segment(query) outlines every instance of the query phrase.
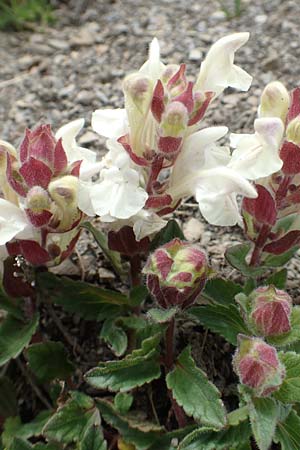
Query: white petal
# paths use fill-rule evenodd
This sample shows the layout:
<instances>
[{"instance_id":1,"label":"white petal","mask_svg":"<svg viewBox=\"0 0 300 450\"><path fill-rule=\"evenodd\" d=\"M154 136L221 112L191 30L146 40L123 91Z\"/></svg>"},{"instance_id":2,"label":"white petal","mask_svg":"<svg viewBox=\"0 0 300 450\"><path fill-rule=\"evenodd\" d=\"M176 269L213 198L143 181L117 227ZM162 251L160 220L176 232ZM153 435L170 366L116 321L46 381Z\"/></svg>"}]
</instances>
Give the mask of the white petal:
<instances>
[{"instance_id":1,"label":"white petal","mask_svg":"<svg viewBox=\"0 0 300 450\"><path fill-rule=\"evenodd\" d=\"M91 124L94 131L100 135L109 138L117 138L124 135L128 132L127 118L126 109L100 109L93 112L92 116L92 120Z\"/></svg>"},{"instance_id":2,"label":"white petal","mask_svg":"<svg viewBox=\"0 0 300 450\"><path fill-rule=\"evenodd\" d=\"M95 214L93 206L91 201L90 194L92 187L92 183L86 182L82 182L84 181L80 180L78 190L78 208L83 212L89 216L94 216Z\"/></svg>"},{"instance_id":3,"label":"white petal","mask_svg":"<svg viewBox=\"0 0 300 450\"><path fill-rule=\"evenodd\" d=\"M23 210L18 207L10 202L4 199L0 199L0 245L4 245L11 240L16 237L23 238L27 238L32 235L32 228L26 218L26 215Z\"/></svg>"},{"instance_id":4,"label":"white petal","mask_svg":"<svg viewBox=\"0 0 300 450\"><path fill-rule=\"evenodd\" d=\"M205 59L201 65L199 76L196 83L196 89L203 91L210 91L215 92L216 96L220 94L226 87L230 86L244 91L248 90L252 82L252 78L249 74L239 67L233 64L234 58L234 53L249 40L249 33L235 33L220 39L210 48Z\"/></svg>"},{"instance_id":5,"label":"white petal","mask_svg":"<svg viewBox=\"0 0 300 450\"><path fill-rule=\"evenodd\" d=\"M139 70L142 74L148 75L151 79L155 81L155 80L159 79L165 67L163 63L160 60L160 47L157 38L154 38L151 43L149 49L149 57L148 59Z\"/></svg>"},{"instance_id":6,"label":"white petal","mask_svg":"<svg viewBox=\"0 0 300 450\"><path fill-rule=\"evenodd\" d=\"M134 217L134 221L133 230L135 234L136 240L139 241L145 237L150 236L155 233L161 230L167 223L167 221L163 219L159 216L153 212L143 210Z\"/></svg>"},{"instance_id":7,"label":"white petal","mask_svg":"<svg viewBox=\"0 0 300 450\"><path fill-rule=\"evenodd\" d=\"M238 173L231 169L226 167L217 167L217 168L204 171L199 173L199 177L195 187L196 198L201 212L207 221L215 225L233 225L239 222L240 216L236 200L236 194L240 194L246 197L254 198L258 196L254 187L243 177Z\"/></svg>"},{"instance_id":8,"label":"white petal","mask_svg":"<svg viewBox=\"0 0 300 450\"><path fill-rule=\"evenodd\" d=\"M61 138L62 138L63 145L66 152L68 152L72 147L74 143L75 138L79 133L83 127L85 122L83 118L82 118L70 122L58 129L55 135L55 136L57 140Z\"/></svg>"},{"instance_id":9,"label":"white petal","mask_svg":"<svg viewBox=\"0 0 300 450\"><path fill-rule=\"evenodd\" d=\"M230 142L237 148L233 152L229 167L239 172L239 174L251 180L253 180L271 175L281 169L283 163L279 156L279 150L283 136L284 128L283 122L278 118L261 118L254 121L255 134L251 135L247 134L243 135L233 135Z\"/></svg>"}]
</instances>

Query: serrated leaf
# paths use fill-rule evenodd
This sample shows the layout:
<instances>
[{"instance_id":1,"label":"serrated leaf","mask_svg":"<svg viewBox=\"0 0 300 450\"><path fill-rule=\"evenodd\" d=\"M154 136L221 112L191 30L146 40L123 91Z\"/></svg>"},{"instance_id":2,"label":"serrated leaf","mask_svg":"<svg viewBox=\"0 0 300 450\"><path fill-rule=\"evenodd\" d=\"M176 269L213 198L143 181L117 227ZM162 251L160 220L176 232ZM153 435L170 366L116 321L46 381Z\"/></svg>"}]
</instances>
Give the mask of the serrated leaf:
<instances>
[{"instance_id":1,"label":"serrated leaf","mask_svg":"<svg viewBox=\"0 0 300 450\"><path fill-rule=\"evenodd\" d=\"M28 347L27 351L27 355L30 368L41 382L46 382L57 378L60 379L67 379L74 371L74 365L69 361L67 353L62 343L49 341L47 342L34 344Z\"/></svg>"},{"instance_id":2,"label":"serrated leaf","mask_svg":"<svg viewBox=\"0 0 300 450\"><path fill-rule=\"evenodd\" d=\"M99 415L92 399L84 394L77 392L73 392L71 398L62 406L61 406L45 425L43 432L47 439L52 440L66 444L73 442L80 442L82 439L88 427L94 424L100 423Z\"/></svg>"},{"instance_id":3,"label":"serrated leaf","mask_svg":"<svg viewBox=\"0 0 300 450\"><path fill-rule=\"evenodd\" d=\"M248 443L251 432L248 421L239 424L238 426L230 427L220 431L207 427L200 428L194 431L184 438L182 442L179 445L178 450L227 450L235 448L241 445L245 445Z\"/></svg>"},{"instance_id":4,"label":"serrated leaf","mask_svg":"<svg viewBox=\"0 0 300 450\"><path fill-rule=\"evenodd\" d=\"M103 436L103 434L101 429L98 425L94 425L94 424L87 428L87 429L80 444L80 450L106 450L107 448L107 444Z\"/></svg>"},{"instance_id":5,"label":"serrated leaf","mask_svg":"<svg viewBox=\"0 0 300 450\"><path fill-rule=\"evenodd\" d=\"M281 361L284 365L286 369L286 374L281 386L279 390L274 393L274 396L283 403L289 403L300 402L300 355L293 352L285 352L287 353L280 352L279 357Z\"/></svg>"},{"instance_id":6,"label":"serrated leaf","mask_svg":"<svg viewBox=\"0 0 300 450\"><path fill-rule=\"evenodd\" d=\"M287 277L287 269L283 268L283 269L278 271L274 273L269 277L267 279L265 284L268 285L273 285L277 288L280 289L284 289L286 285Z\"/></svg>"},{"instance_id":7,"label":"serrated leaf","mask_svg":"<svg viewBox=\"0 0 300 450\"><path fill-rule=\"evenodd\" d=\"M84 222L81 226L91 232L96 241L102 250L104 254L110 262L116 273L123 277L126 273L121 261L121 257L119 253L115 251L109 249L106 235L100 230L96 228L89 222Z\"/></svg>"},{"instance_id":8,"label":"serrated leaf","mask_svg":"<svg viewBox=\"0 0 300 450\"><path fill-rule=\"evenodd\" d=\"M172 220L169 220L166 226L157 234L153 240L152 240L150 249L152 251L161 246L169 242L174 238L178 238L182 240L185 240L184 234L175 219L170 219Z\"/></svg>"},{"instance_id":9,"label":"serrated leaf","mask_svg":"<svg viewBox=\"0 0 300 450\"><path fill-rule=\"evenodd\" d=\"M240 314L237 307L234 305L225 306L220 304L212 304L210 305L196 306L189 309L187 312L197 319L203 326L208 328L212 331L221 335L229 342L234 345L237 345L237 335L240 333L245 334L249 334L249 331Z\"/></svg>"},{"instance_id":10,"label":"serrated leaf","mask_svg":"<svg viewBox=\"0 0 300 450\"><path fill-rule=\"evenodd\" d=\"M248 418L249 414L248 406L246 405L247 406L243 406L229 413L227 417L228 421L228 424L231 426L236 426L240 423L245 421Z\"/></svg>"},{"instance_id":11,"label":"serrated leaf","mask_svg":"<svg viewBox=\"0 0 300 450\"><path fill-rule=\"evenodd\" d=\"M291 331L278 336L275 336L267 338L268 343L279 347L283 347L288 345L293 344L300 340L300 306L295 306L292 308L291 319Z\"/></svg>"},{"instance_id":12,"label":"serrated leaf","mask_svg":"<svg viewBox=\"0 0 300 450\"><path fill-rule=\"evenodd\" d=\"M29 321L27 323L19 320L10 315L8 315L0 325L0 366L4 364L12 358L16 358L29 343L38 326L38 322L39 318L38 314L34 314L36 315Z\"/></svg>"},{"instance_id":13,"label":"serrated leaf","mask_svg":"<svg viewBox=\"0 0 300 450\"><path fill-rule=\"evenodd\" d=\"M151 447L152 444L160 437L162 432L161 430L157 431L149 430L149 426L147 431L141 431L141 429L136 426L134 428L127 417L124 417L117 412L109 401L104 399L97 399L97 405L100 411L103 418L108 423L114 428L118 430L125 441L135 445L137 450L145 450Z\"/></svg>"},{"instance_id":14,"label":"serrated leaf","mask_svg":"<svg viewBox=\"0 0 300 450\"><path fill-rule=\"evenodd\" d=\"M12 382L8 377L4 376L0 376L0 416L5 418L11 416L17 416L17 400L16 395L15 388Z\"/></svg>"},{"instance_id":15,"label":"serrated leaf","mask_svg":"<svg viewBox=\"0 0 300 450\"><path fill-rule=\"evenodd\" d=\"M39 274L37 286L41 293L55 303L62 306L65 311L72 313L76 313L81 317L87 320L96 320L101 321L111 317L114 317L123 313L127 310L130 303L127 297L121 293L110 290L102 289L88 283L72 280L66 277L58 277L48 272Z\"/></svg>"},{"instance_id":16,"label":"serrated leaf","mask_svg":"<svg viewBox=\"0 0 300 450\"><path fill-rule=\"evenodd\" d=\"M175 368L167 375L166 380L167 386L172 392L173 397L184 410L188 416L192 416L196 420L200 420L203 424L217 428L221 428L225 426L226 422L226 412L223 404L220 398L220 394L216 386L209 381L205 373L197 367L191 355L190 349L188 346L180 355L175 364Z\"/></svg>"},{"instance_id":17,"label":"serrated leaf","mask_svg":"<svg viewBox=\"0 0 300 450\"><path fill-rule=\"evenodd\" d=\"M248 398L247 403L249 411L249 414L252 431L257 444L260 450L269 450L274 437L275 429L277 424L279 411L276 402L271 398Z\"/></svg>"},{"instance_id":18,"label":"serrated leaf","mask_svg":"<svg viewBox=\"0 0 300 450\"><path fill-rule=\"evenodd\" d=\"M148 311L147 314L152 321L159 324L167 323L168 322L175 316L177 312L177 308L176 307L165 310L158 308L153 308Z\"/></svg>"},{"instance_id":19,"label":"serrated leaf","mask_svg":"<svg viewBox=\"0 0 300 450\"><path fill-rule=\"evenodd\" d=\"M116 323L116 319L107 319L103 324L101 329L100 338L104 340L108 346L112 349L116 356L122 356L125 352L127 348L128 342L127 335L125 331L120 327Z\"/></svg>"},{"instance_id":20,"label":"serrated leaf","mask_svg":"<svg viewBox=\"0 0 300 450\"><path fill-rule=\"evenodd\" d=\"M299 450L300 440L300 418L293 409L288 416L283 422L279 422L276 430L275 437L274 441L281 444L281 450Z\"/></svg>"},{"instance_id":21,"label":"serrated leaf","mask_svg":"<svg viewBox=\"0 0 300 450\"><path fill-rule=\"evenodd\" d=\"M24 440L41 435L43 428L50 417L53 411L43 411L37 415L33 421L23 424L18 416L14 417L10 417L5 421L4 426L4 430L2 434L2 438L3 442L6 446L9 446L13 438L17 437Z\"/></svg>"},{"instance_id":22,"label":"serrated leaf","mask_svg":"<svg viewBox=\"0 0 300 450\"><path fill-rule=\"evenodd\" d=\"M205 286L204 292L205 296L209 298L216 303L225 305L226 306L230 304L234 304L235 302L234 297L239 293L243 291L242 286L231 281L221 278L213 278L215 279L208 280Z\"/></svg>"},{"instance_id":23,"label":"serrated leaf","mask_svg":"<svg viewBox=\"0 0 300 450\"><path fill-rule=\"evenodd\" d=\"M131 407L134 399L132 395L130 394L120 392L115 396L114 401L114 405L116 409L119 413L123 415L127 413Z\"/></svg>"},{"instance_id":24,"label":"serrated leaf","mask_svg":"<svg viewBox=\"0 0 300 450\"><path fill-rule=\"evenodd\" d=\"M255 277L261 276L266 270L266 268L262 266L258 267L252 267L246 262L246 258L249 253L251 248L251 244L238 244L226 250L225 255L226 260L228 261L230 265L240 271L244 276Z\"/></svg>"},{"instance_id":25,"label":"serrated leaf","mask_svg":"<svg viewBox=\"0 0 300 450\"><path fill-rule=\"evenodd\" d=\"M135 350L132 353L121 360L115 361L109 361L105 363L100 363L99 366L87 372L85 379L89 384L98 389L108 389L111 391L118 391L125 392L142 385L148 383L154 379L160 378L160 370L159 355L157 348L160 338L160 334L143 341L141 349Z\"/></svg>"}]
</instances>

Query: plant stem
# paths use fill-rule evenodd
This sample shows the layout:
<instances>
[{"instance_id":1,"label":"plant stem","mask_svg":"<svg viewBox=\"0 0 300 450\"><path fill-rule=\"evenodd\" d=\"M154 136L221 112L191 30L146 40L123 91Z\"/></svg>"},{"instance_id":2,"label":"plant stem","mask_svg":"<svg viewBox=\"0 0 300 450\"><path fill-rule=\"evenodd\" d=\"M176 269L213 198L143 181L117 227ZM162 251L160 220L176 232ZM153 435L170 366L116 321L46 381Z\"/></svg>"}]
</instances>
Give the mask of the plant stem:
<instances>
[{"instance_id":1,"label":"plant stem","mask_svg":"<svg viewBox=\"0 0 300 450\"><path fill-rule=\"evenodd\" d=\"M130 276L131 286L133 287L138 286L140 285L141 271L141 260L140 255L137 254L130 257Z\"/></svg>"},{"instance_id":2,"label":"plant stem","mask_svg":"<svg viewBox=\"0 0 300 450\"><path fill-rule=\"evenodd\" d=\"M264 246L268 238L269 233L271 229L269 225L264 224L262 227L260 232L255 243L255 244L249 265L252 266L258 266L260 262L261 253Z\"/></svg>"},{"instance_id":3,"label":"plant stem","mask_svg":"<svg viewBox=\"0 0 300 450\"><path fill-rule=\"evenodd\" d=\"M171 370L174 363L174 345L175 323L175 318L172 318L170 322L166 331L165 340L166 347L165 354L165 365L167 374ZM172 405L172 409L176 418L179 427L185 427L187 422L185 413L183 409L179 406L174 398L173 398L171 389L169 391L169 395Z\"/></svg>"}]
</instances>

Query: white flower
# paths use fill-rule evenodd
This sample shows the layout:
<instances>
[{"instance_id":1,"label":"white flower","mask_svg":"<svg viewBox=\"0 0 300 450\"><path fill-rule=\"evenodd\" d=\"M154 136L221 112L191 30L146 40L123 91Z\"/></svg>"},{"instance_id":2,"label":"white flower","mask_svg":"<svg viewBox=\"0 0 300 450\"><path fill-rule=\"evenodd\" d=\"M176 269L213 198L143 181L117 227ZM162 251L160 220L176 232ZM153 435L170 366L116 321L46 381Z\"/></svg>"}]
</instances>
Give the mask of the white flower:
<instances>
[{"instance_id":1,"label":"white flower","mask_svg":"<svg viewBox=\"0 0 300 450\"><path fill-rule=\"evenodd\" d=\"M78 195L79 201L79 208L88 215L92 215L96 214L102 217L105 222L105 216L110 216L115 219L126 219L134 215L142 209L146 202L148 195L144 189L140 185L140 175L138 171L131 167L133 165L129 157L121 145L117 141L111 140L106 143L111 150L104 158L102 162L103 166L100 175L100 181L93 184L85 184L80 186Z\"/></svg>"},{"instance_id":2,"label":"white flower","mask_svg":"<svg viewBox=\"0 0 300 450\"><path fill-rule=\"evenodd\" d=\"M125 109L100 109L93 112L92 116L92 120L91 124L94 131L100 135L109 138L117 138L127 133L128 131L127 114Z\"/></svg>"},{"instance_id":3,"label":"white flower","mask_svg":"<svg viewBox=\"0 0 300 450\"><path fill-rule=\"evenodd\" d=\"M150 44L149 49L149 55L148 59L142 66L139 71L141 73L150 77L154 82L159 79L161 75L165 68L165 66L160 60L160 50L159 43L157 39L158 38L154 38Z\"/></svg>"},{"instance_id":4,"label":"white flower","mask_svg":"<svg viewBox=\"0 0 300 450\"><path fill-rule=\"evenodd\" d=\"M169 194L176 200L188 195L194 195L199 205L200 211L207 221L215 225L233 225L241 221L239 210L236 199L236 194L241 194L247 197L256 197L257 194L254 188L246 179L233 169L226 166L230 160L229 148L217 146L214 142L225 135L227 131L227 127L215 127L201 130L193 134L185 141L182 151L177 159L171 176Z\"/></svg>"},{"instance_id":5,"label":"white flower","mask_svg":"<svg viewBox=\"0 0 300 450\"><path fill-rule=\"evenodd\" d=\"M33 228L27 219L24 211L20 208L14 204L4 199L0 199L0 246L4 245L10 241L14 238L29 239L33 237Z\"/></svg>"},{"instance_id":6,"label":"white flower","mask_svg":"<svg viewBox=\"0 0 300 450\"><path fill-rule=\"evenodd\" d=\"M252 77L242 69L234 64L234 53L249 40L249 33L244 32L242 33L236 33L222 38L212 45L201 65L199 76L196 83L196 89L203 91L213 91L217 97L226 87L232 87L246 92L249 88L252 81Z\"/></svg>"},{"instance_id":7,"label":"white flower","mask_svg":"<svg viewBox=\"0 0 300 450\"><path fill-rule=\"evenodd\" d=\"M236 148L233 152L231 160L228 166L233 169L246 178L252 180L268 176L280 170L283 163L279 156L279 150L283 136L284 130L284 125L281 119L274 117L272 118L260 118L255 120L254 124L255 134L231 134L231 146Z\"/></svg>"},{"instance_id":8,"label":"white flower","mask_svg":"<svg viewBox=\"0 0 300 450\"><path fill-rule=\"evenodd\" d=\"M56 139L62 138L62 144L67 156L68 162L71 163L82 159L82 163L80 169L80 178L84 179L89 177L98 172L98 167L96 163L96 153L90 150L79 146L76 142L76 137L84 126L84 119L77 119L59 128L55 135Z\"/></svg>"}]
</instances>

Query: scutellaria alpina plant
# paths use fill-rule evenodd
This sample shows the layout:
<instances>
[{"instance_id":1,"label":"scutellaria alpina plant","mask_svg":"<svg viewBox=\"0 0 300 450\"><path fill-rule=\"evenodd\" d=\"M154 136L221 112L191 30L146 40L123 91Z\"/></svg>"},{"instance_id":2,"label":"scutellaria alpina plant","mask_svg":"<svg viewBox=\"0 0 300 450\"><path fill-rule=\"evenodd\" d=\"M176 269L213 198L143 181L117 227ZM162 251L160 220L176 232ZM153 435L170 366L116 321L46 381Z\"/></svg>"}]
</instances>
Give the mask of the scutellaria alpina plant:
<instances>
[{"instance_id":1,"label":"scutellaria alpina plant","mask_svg":"<svg viewBox=\"0 0 300 450\"><path fill-rule=\"evenodd\" d=\"M5 376L0 377L0 413L3 430L0 447L7 450L213 450L267 450L275 447L283 450L300 449L300 390L300 310L286 290L287 271L284 266L298 250L300 239L300 87L289 93L280 81L271 82L263 89L253 134L232 134L226 146L227 126L203 128L203 120L210 105L228 87L248 91L252 77L234 62L235 54L248 40L248 33L237 33L218 40L209 50L194 81L190 81L185 64L168 64L161 61L159 43L155 38L150 45L149 58L140 69L127 75L123 82L124 108L97 110L92 115L92 128L106 139L107 154L96 162L96 153L79 146L75 140L84 124L82 118L63 126L54 135L48 123L26 131L18 150L8 142L0 141L0 251L3 284L0 305L4 312L0 330L0 362L6 371L17 368L28 377L38 399L39 414L28 424L21 404L18 408L12 382ZM218 273L199 244L188 242L174 217L180 204L193 195L205 220L214 225L241 227L248 242L227 249L225 257L234 270L236 282L228 279L227 272ZM91 233L117 276L119 291L52 274L51 270L72 254L83 227ZM80 319L85 329L93 320L100 331L99 360L91 364L88 352L83 351L56 312L56 305ZM49 339L45 330L45 314L49 314L64 343ZM97 215L101 229L89 220ZM226 377L218 372L225 366Z\"/></svg>"}]
</instances>

